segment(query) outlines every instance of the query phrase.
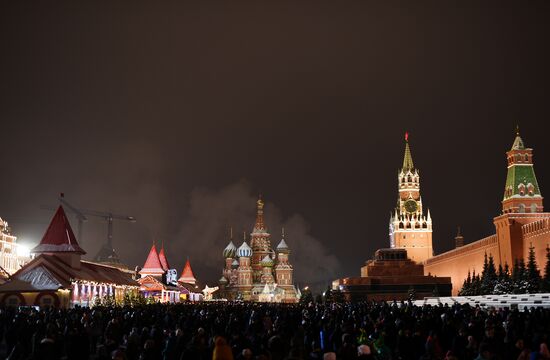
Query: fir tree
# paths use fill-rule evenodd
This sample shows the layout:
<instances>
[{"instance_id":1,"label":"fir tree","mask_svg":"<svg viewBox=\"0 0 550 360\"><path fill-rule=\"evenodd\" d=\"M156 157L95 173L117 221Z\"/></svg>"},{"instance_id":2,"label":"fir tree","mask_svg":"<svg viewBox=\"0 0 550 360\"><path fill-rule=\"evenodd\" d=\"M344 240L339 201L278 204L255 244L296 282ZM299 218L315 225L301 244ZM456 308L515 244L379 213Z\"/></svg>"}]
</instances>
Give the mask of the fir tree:
<instances>
[{"instance_id":1,"label":"fir tree","mask_svg":"<svg viewBox=\"0 0 550 360\"><path fill-rule=\"evenodd\" d=\"M496 294L508 294L513 293L513 284L510 275L509 268L507 263L505 263L504 270L500 264L499 266L499 270L497 283L495 285L493 293Z\"/></svg>"},{"instance_id":2,"label":"fir tree","mask_svg":"<svg viewBox=\"0 0 550 360\"><path fill-rule=\"evenodd\" d=\"M471 276L469 268L468 271L467 278L464 280L462 288L459 292L458 295L461 296L467 296L471 295L472 281Z\"/></svg>"},{"instance_id":3,"label":"fir tree","mask_svg":"<svg viewBox=\"0 0 550 360\"><path fill-rule=\"evenodd\" d=\"M545 292L550 292L550 247L547 246L546 251L546 263L542 285L542 290Z\"/></svg>"},{"instance_id":4,"label":"fir tree","mask_svg":"<svg viewBox=\"0 0 550 360\"><path fill-rule=\"evenodd\" d=\"M474 287L475 295L482 295L482 287L481 276L478 274L477 273L475 280L475 285Z\"/></svg>"},{"instance_id":5,"label":"fir tree","mask_svg":"<svg viewBox=\"0 0 550 360\"><path fill-rule=\"evenodd\" d=\"M492 254L488 258L487 253L485 253L483 270L481 276L481 282L480 286L481 294L484 295L491 294L493 291L496 284L497 279L497 275Z\"/></svg>"},{"instance_id":6,"label":"fir tree","mask_svg":"<svg viewBox=\"0 0 550 360\"><path fill-rule=\"evenodd\" d=\"M528 280L528 276L523 259L516 259L512 276L513 289L513 293L518 294L523 294L528 292L529 288Z\"/></svg>"},{"instance_id":7,"label":"fir tree","mask_svg":"<svg viewBox=\"0 0 550 360\"><path fill-rule=\"evenodd\" d=\"M527 293L535 293L539 291L540 287L541 279L540 272L537 267L535 254L534 249L531 243L529 250L526 276L527 284L528 284L527 289Z\"/></svg>"},{"instance_id":8,"label":"fir tree","mask_svg":"<svg viewBox=\"0 0 550 360\"><path fill-rule=\"evenodd\" d=\"M502 265L503 264L499 264L497 275L497 280L500 281L502 279L504 271Z\"/></svg>"},{"instance_id":9,"label":"fir tree","mask_svg":"<svg viewBox=\"0 0 550 360\"><path fill-rule=\"evenodd\" d=\"M481 295L481 279L479 274L476 275L475 270L473 270L472 276L471 287L470 285L471 292L470 290L470 295L474 296Z\"/></svg>"}]
</instances>

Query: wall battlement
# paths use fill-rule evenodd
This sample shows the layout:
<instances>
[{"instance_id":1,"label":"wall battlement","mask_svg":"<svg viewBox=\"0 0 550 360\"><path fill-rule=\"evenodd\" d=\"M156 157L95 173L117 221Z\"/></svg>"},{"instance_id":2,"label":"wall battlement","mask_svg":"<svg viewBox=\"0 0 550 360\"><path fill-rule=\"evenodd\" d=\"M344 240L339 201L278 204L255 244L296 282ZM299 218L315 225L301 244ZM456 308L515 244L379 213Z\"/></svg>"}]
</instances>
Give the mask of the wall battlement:
<instances>
[{"instance_id":1,"label":"wall battlement","mask_svg":"<svg viewBox=\"0 0 550 360\"><path fill-rule=\"evenodd\" d=\"M431 265L438 262L452 258L462 256L473 251L481 248L490 247L497 243L498 239L496 234L494 234L489 236L471 243L465 245L459 248L454 249L435 256L426 260L425 263L427 265Z\"/></svg>"},{"instance_id":2,"label":"wall battlement","mask_svg":"<svg viewBox=\"0 0 550 360\"><path fill-rule=\"evenodd\" d=\"M544 234L550 233L550 217L548 218L544 218L522 226L521 228L524 239L530 239L530 238Z\"/></svg>"}]
</instances>

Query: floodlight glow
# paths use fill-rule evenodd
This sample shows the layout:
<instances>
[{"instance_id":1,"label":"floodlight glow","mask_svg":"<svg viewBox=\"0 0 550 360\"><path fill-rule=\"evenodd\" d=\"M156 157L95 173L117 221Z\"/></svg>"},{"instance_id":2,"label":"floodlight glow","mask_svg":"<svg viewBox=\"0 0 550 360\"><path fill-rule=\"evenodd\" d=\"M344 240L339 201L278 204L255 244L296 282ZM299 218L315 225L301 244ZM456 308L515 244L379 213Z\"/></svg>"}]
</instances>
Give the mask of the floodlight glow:
<instances>
[{"instance_id":1,"label":"floodlight glow","mask_svg":"<svg viewBox=\"0 0 550 360\"><path fill-rule=\"evenodd\" d=\"M24 245L19 244L18 243L16 252L18 256L23 257L30 257L30 249L29 247Z\"/></svg>"}]
</instances>

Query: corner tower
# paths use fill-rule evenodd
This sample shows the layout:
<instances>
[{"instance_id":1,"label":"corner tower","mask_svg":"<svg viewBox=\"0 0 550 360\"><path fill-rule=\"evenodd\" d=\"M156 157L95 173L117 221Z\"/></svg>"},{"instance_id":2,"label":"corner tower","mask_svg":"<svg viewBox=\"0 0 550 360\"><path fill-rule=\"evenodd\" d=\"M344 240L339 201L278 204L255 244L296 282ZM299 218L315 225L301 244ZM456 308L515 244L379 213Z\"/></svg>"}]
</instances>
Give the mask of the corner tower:
<instances>
[{"instance_id":1,"label":"corner tower","mask_svg":"<svg viewBox=\"0 0 550 360\"><path fill-rule=\"evenodd\" d=\"M417 262L423 262L427 259L433 256L432 237L432 221L429 210L425 215L420 192L420 178L419 171L414 166L408 140L408 132L405 135L405 149L403 165L398 174L398 196L397 205L394 212L390 218L389 230L390 240L390 247L406 249L409 258Z\"/></svg>"},{"instance_id":2,"label":"corner tower","mask_svg":"<svg viewBox=\"0 0 550 360\"><path fill-rule=\"evenodd\" d=\"M543 212L543 200L534 171L533 164L533 150L530 148L526 148L520 135L518 128L514 142L511 148L507 153L507 175L502 204L502 209L503 213L536 213Z\"/></svg>"}]
</instances>

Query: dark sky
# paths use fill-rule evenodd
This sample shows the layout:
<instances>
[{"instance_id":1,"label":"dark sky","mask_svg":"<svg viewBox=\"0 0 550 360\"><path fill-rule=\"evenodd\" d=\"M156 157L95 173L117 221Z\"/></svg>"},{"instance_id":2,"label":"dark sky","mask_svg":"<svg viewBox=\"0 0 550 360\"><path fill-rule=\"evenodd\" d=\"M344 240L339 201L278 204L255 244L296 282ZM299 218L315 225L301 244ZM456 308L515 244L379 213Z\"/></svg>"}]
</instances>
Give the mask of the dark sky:
<instances>
[{"instance_id":1,"label":"dark sky","mask_svg":"<svg viewBox=\"0 0 550 360\"><path fill-rule=\"evenodd\" d=\"M513 142L515 125L519 124L524 141L535 150L535 169L542 192L550 191L549 97L550 71L550 2L451 2L326 1L124 2L13 2L0 4L0 117L2 134L0 216L9 222L22 243L37 244L52 214L39 206L56 203L56 195L63 190L69 201L80 207L129 214L139 219L135 224L115 222L115 248L124 261L132 265L142 264L153 240L165 241L171 264L180 270L188 255L200 280L217 280L223 261L220 254L227 241L227 228L234 225L236 234L252 228L256 195L261 192L267 202L268 224L276 244L285 225L299 283L325 283L337 276L359 275L359 268L377 248L388 246L388 219L397 198L396 174L403 158L403 133L408 130L415 165L420 169L423 204L430 209L434 222L434 246L437 253L451 248L457 225L461 225L467 242L493 233L492 218L499 214L506 169L505 152ZM94 256L105 237L106 224L92 217L85 227L82 243L89 256Z\"/></svg>"}]
</instances>

